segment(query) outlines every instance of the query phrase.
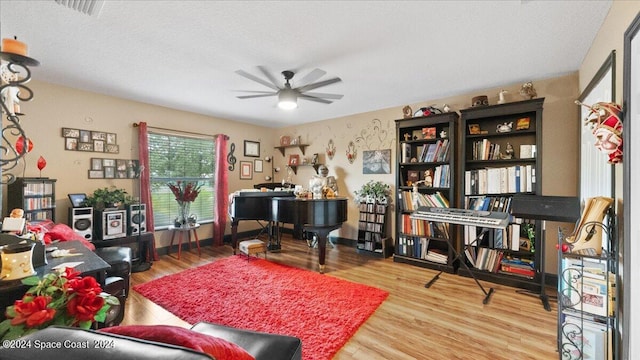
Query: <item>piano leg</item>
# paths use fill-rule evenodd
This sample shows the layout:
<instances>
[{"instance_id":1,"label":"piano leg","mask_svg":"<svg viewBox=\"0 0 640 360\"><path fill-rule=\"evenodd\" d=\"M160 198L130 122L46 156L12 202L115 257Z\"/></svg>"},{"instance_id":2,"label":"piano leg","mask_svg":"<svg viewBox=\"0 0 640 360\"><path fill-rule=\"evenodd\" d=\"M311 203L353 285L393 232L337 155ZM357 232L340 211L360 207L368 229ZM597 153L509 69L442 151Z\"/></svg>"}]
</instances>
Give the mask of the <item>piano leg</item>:
<instances>
[{"instance_id":1,"label":"piano leg","mask_svg":"<svg viewBox=\"0 0 640 360\"><path fill-rule=\"evenodd\" d=\"M325 266L326 246L328 234L332 231L340 227L342 225L340 224L336 225L324 227L304 226L308 231L315 232L317 235L318 240L319 260L319 272L324 274Z\"/></svg>"}]
</instances>

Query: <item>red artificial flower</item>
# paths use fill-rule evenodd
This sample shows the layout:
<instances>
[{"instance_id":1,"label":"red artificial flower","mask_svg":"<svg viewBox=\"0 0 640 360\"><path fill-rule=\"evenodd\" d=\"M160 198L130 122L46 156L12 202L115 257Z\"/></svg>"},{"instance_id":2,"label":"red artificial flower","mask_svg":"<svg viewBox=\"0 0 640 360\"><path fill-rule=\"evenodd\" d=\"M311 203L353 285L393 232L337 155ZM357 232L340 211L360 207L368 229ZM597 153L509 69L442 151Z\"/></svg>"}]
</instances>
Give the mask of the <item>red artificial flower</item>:
<instances>
[{"instance_id":1,"label":"red artificial flower","mask_svg":"<svg viewBox=\"0 0 640 360\"><path fill-rule=\"evenodd\" d=\"M61 275L69 280L74 279L79 277L80 273L80 272L71 267L66 267L64 272L65 273Z\"/></svg>"},{"instance_id":2,"label":"red artificial flower","mask_svg":"<svg viewBox=\"0 0 640 360\"><path fill-rule=\"evenodd\" d=\"M51 301L51 297L43 296L37 296L28 301L30 298L25 298L28 300L18 300L15 302L14 309L16 316L11 321L11 325L18 325L26 322L26 326L33 327L41 325L53 319L56 312L55 309L48 309L47 306Z\"/></svg>"},{"instance_id":3,"label":"red artificial flower","mask_svg":"<svg viewBox=\"0 0 640 360\"><path fill-rule=\"evenodd\" d=\"M74 296L67 304L67 311L70 315L75 316L78 321L92 321L97 312L101 309L105 302L104 298L93 292L91 292L81 296Z\"/></svg>"},{"instance_id":4,"label":"red artificial flower","mask_svg":"<svg viewBox=\"0 0 640 360\"><path fill-rule=\"evenodd\" d=\"M168 183L167 185L171 190L175 197L175 200L179 202L192 202L196 199L199 194L202 184L190 182L183 182L179 180L176 184Z\"/></svg>"},{"instance_id":5,"label":"red artificial flower","mask_svg":"<svg viewBox=\"0 0 640 360\"><path fill-rule=\"evenodd\" d=\"M66 284L67 289L72 293L75 293L82 297L90 294L99 295L102 291L101 287L98 283L95 278L88 276L87 277L70 279Z\"/></svg>"}]
</instances>

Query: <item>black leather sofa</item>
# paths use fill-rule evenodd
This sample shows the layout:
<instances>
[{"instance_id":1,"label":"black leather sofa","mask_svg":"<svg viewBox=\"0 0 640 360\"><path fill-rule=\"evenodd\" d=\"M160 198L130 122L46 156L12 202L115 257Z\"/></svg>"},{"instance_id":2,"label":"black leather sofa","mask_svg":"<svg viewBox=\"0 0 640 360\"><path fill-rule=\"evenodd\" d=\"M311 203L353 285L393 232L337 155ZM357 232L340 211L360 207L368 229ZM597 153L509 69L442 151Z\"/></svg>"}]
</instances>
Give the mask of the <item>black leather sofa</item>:
<instances>
[{"instance_id":1,"label":"black leather sofa","mask_svg":"<svg viewBox=\"0 0 640 360\"><path fill-rule=\"evenodd\" d=\"M209 355L183 347L138 339L130 337L76 328L52 326L23 337L16 344L20 348L0 346L0 359L24 360L45 359L84 360L88 359L95 360L143 360L147 359L160 360L172 360L211 359ZM191 330L230 341L243 348L257 360L301 360L301 340L295 337L242 330L209 323L202 322L193 326ZM89 348L82 348L86 343ZM51 348L43 349L44 345Z\"/></svg>"}]
</instances>

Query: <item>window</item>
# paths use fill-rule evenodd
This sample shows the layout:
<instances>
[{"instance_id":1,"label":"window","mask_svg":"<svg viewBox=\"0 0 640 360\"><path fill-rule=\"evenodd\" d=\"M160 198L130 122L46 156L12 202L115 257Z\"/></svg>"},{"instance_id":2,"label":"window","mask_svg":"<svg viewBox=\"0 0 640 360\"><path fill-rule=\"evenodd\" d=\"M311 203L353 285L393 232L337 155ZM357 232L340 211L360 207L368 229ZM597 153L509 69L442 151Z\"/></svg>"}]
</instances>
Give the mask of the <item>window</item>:
<instances>
[{"instance_id":1,"label":"window","mask_svg":"<svg viewBox=\"0 0 640 360\"><path fill-rule=\"evenodd\" d=\"M150 184L155 227L159 228L173 225L179 211L178 205L170 189L167 185L170 182L176 183L177 181L190 182L198 182L203 185L199 195L190 207L190 212L196 215L199 223L212 222L214 214L215 194L214 188L215 150L215 139L208 137L201 137L169 133L149 132L148 137L149 148Z\"/></svg>"}]
</instances>

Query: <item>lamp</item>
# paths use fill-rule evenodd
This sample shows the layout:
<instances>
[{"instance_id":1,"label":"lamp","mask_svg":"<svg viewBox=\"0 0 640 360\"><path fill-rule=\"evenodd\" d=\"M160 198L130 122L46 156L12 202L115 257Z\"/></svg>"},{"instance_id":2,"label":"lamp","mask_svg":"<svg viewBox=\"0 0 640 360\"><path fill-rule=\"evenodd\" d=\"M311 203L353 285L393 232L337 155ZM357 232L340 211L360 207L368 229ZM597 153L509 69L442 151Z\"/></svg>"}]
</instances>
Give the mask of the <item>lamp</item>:
<instances>
[{"instance_id":1,"label":"lamp","mask_svg":"<svg viewBox=\"0 0 640 360\"><path fill-rule=\"evenodd\" d=\"M279 98L278 107L285 110L291 110L297 108L297 95L295 91L291 89L289 84L286 84L286 87L279 92L278 96Z\"/></svg>"}]
</instances>

